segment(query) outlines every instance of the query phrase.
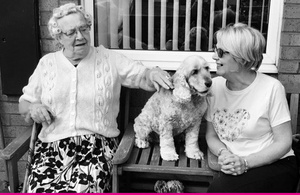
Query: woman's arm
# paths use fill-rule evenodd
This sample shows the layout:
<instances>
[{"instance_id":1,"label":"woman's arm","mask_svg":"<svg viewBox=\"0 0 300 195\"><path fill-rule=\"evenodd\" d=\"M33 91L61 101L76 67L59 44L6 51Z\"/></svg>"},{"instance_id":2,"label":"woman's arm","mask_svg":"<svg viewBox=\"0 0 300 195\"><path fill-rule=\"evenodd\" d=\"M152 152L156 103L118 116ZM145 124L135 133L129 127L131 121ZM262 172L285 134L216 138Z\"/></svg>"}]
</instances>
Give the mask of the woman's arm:
<instances>
[{"instance_id":1,"label":"woman's arm","mask_svg":"<svg viewBox=\"0 0 300 195\"><path fill-rule=\"evenodd\" d=\"M222 148L227 149L226 148L225 144L221 142L216 132L215 131L212 123L207 121L207 125L206 136L207 143L210 150L215 156L221 155L217 153L220 152L222 153L224 151L226 151ZM223 151L221 151L221 149L223 150Z\"/></svg>"},{"instance_id":2,"label":"woman's arm","mask_svg":"<svg viewBox=\"0 0 300 195\"><path fill-rule=\"evenodd\" d=\"M265 165L270 164L278 160L286 154L291 149L292 139L292 133L290 120L273 128L274 142L270 145L262 150L258 152L245 157L241 157L233 154L229 156L224 160L224 164L229 164L231 163L235 166L231 169L226 171L228 174L237 175L242 174L248 170L249 168L253 168L258 167Z\"/></svg>"},{"instance_id":3,"label":"woman's arm","mask_svg":"<svg viewBox=\"0 0 300 195\"><path fill-rule=\"evenodd\" d=\"M25 101L20 101L19 104L19 112L24 118L27 123L31 123L32 121L31 116L30 118L29 107L31 103L27 101L23 100Z\"/></svg>"},{"instance_id":4,"label":"woman's arm","mask_svg":"<svg viewBox=\"0 0 300 195\"><path fill-rule=\"evenodd\" d=\"M270 164L275 161L278 160L286 154L291 149L292 141L292 137L291 122L289 121L282 124L278 125L273 128L274 141L271 145L257 153L252 154L244 158L248 161L248 165L250 169L251 168L262 166L268 164Z\"/></svg>"},{"instance_id":5,"label":"woman's arm","mask_svg":"<svg viewBox=\"0 0 300 195\"><path fill-rule=\"evenodd\" d=\"M172 80L168 72L163 70L157 66L150 69L143 65L140 61L136 61L127 57L120 53L109 50L105 50L110 53L110 62L116 66L119 75L122 79L122 85L130 87L138 87L147 91L159 91L161 87L168 89L173 88Z\"/></svg>"},{"instance_id":6,"label":"woman's arm","mask_svg":"<svg viewBox=\"0 0 300 195\"><path fill-rule=\"evenodd\" d=\"M233 166L232 162L230 162L224 161L232 156L232 154L227 148L225 144L221 142L216 132L215 131L213 126L211 122L207 122L206 138L208 146L211 152L217 156L218 156L218 164L222 165L221 166L221 171L227 174L232 174L232 170Z\"/></svg>"}]
</instances>

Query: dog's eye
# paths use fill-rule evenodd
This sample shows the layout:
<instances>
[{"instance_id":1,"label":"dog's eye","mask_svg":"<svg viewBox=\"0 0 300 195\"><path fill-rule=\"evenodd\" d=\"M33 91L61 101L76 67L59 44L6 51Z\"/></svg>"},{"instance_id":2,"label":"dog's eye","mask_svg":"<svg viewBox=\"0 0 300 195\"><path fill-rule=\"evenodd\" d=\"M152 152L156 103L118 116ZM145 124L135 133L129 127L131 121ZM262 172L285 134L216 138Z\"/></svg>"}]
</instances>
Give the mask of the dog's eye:
<instances>
[{"instance_id":1,"label":"dog's eye","mask_svg":"<svg viewBox=\"0 0 300 195\"><path fill-rule=\"evenodd\" d=\"M198 74L199 70L193 70L191 73L191 75L193 75Z\"/></svg>"},{"instance_id":2,"label":"dog's eye","mask_svg":"<svg viewBox=\"0 0 300 195\"><path fill-rule=\"evenodd\" d=\"M206 69L204 70L210 71L210 67L208 66L204 68Z\"/></svg>"}]
</instances>

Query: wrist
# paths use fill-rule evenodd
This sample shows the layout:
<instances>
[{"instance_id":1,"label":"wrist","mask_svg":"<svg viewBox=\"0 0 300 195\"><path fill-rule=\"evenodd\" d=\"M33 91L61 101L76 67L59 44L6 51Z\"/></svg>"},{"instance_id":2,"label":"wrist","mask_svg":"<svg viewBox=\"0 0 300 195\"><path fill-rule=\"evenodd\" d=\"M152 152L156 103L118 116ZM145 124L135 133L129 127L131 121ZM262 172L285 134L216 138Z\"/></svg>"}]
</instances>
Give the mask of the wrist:
<instances>
[{"instance_id":1,"label":"wrist","mask_svg":"<svg viewBox=\"0 0 300 195\"><path fill-rule=\"evenodd\" d=\"M229 152L230 151L226 148L220 148L217 153L217 156L219 156L225 151Z\"/></svg>"},{"instance_id":2,"label":"wrist","mask_svg":"<svg viewBox=\"0 0 300 195\"><path fill-rule=\"evenodd\" d=\"M37 108L38 107L42 106L42 104L40 103L30 103L29 107L28 107L31 112L32 110Z\"/></svg>"}]
</instances>

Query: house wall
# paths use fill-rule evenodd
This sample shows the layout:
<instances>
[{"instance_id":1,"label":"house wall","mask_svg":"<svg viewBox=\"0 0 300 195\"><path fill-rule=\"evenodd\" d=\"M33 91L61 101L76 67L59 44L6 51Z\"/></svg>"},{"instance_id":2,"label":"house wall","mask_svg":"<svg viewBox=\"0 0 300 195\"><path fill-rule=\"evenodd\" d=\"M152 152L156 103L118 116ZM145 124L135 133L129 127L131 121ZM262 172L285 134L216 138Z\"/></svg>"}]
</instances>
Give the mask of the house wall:
<instances>
[{"instance_id":1,"label":"house wall","mask_svg":"<svg viewBox=\"0 0 300 195\"><path fill-rule=\"evenodd\" d=\"M285 0L284 3L283 17L281 34L280 47L278 66L279 72L278 79L282 82L285 87L287 91L291 91L299 93L300 91L300 0ZM298 125L297 132L300 132L300 117L298 117Z\"/></svg>"},{"instance_id":2,"label":"house wall","mask_svg":"<svg viewBox=\"0 0 300 195\"><path fill-rule=\"evenodd\" d=\"M279 78L284 85L288 90L294 90L300 92L300 0L285 0L284 6L282 28L280 45L279 64Z\"/></svg>"},{"instance_id":3,"label":"house wall","mask_svg":"<svg viewBox=\"0 0 300 195\"><path fill-rule=\"evenodd\" d=\"M29 126L24 121L24 119L19 115L18 110L18 101L19 97L13 96L7 96L2 93L2 84L0 78L0 113L2 125L2 129L4 134L5 146L9 144L14 138L22 133ZM79 0L38 0L39 4L40 33L41 43L41 50L42 55L46 54L59 49L57 42L52 39L48 33L47 24L52 14L53 9L69 2L73 2L77 4L81 1ZM26 166L27 154L25 154L18 163L19 177L22 184L24 176ZM1 185L3 180L7 180L7 178L5 170L4 161L0 159L0 183ZM3 188L0 184L0 190ZM26 83L23 84L26 85Z\"/></svg>"},{"instance_id":4,"label":"house wall","mask_svg":"<svg viewBox=\"0 0 300 195\"><path fill-rule=\"evenodd\" d=\"M300 4L299 0L284 0L284 6L282 28L280 44L280 53L278 63L279 73L278 77L287 89L292 89L300 92ZM18 113L18 97L7 96L2 94L2 85L0 79L0 111L2 124L5 140L5 146L14 138L23 132L27 125ZM42 55L46 54L53 51L58 50L58 45L49 35L47 28L47 23L51 15L52 9L68 2L74 2L78 5L79 0L39 0L40 26L41 45ZM20 179L23 180L25 169L26 154L19 163ZM0 181L6 180L6 175L4 167L0 165ZM1 165L5 162L0 161Z\"/></svg>"}]
</instances>

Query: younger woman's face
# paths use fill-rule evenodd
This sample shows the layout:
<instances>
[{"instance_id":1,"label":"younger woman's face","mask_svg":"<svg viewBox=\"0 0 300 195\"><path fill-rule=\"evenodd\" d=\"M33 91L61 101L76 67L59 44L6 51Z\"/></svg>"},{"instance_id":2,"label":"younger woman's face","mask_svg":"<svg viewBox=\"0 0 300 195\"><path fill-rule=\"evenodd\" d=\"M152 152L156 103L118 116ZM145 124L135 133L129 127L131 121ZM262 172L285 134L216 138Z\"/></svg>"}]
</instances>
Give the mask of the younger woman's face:
<instances>
[{"instance_id":1,"label":"younger woman's face","mask_svg":"<svg viewBox=\"0 0 300 195\"><path fill-rule=\"evenodd\" d=\"M220 76L225 76L231 73L233 73L238 72L240 67L231 54L223 49L218 47L218 45L216 45L216 48L212 57L216 62L217 66L217 70L216 74ZM221 49L223 51L220 51ZM224 55L219 55L222 54ZM218 49L219 51L217 51Z\"/></svg>"}]
</instances>

